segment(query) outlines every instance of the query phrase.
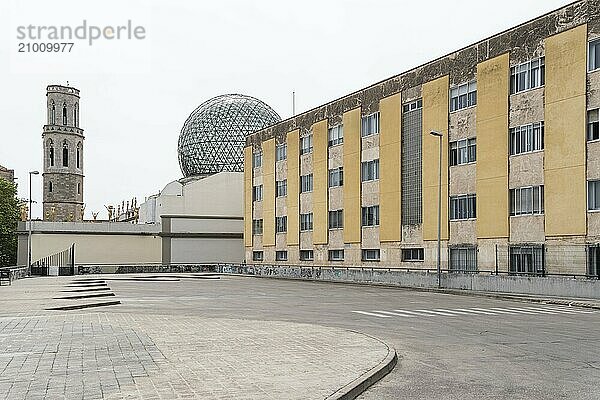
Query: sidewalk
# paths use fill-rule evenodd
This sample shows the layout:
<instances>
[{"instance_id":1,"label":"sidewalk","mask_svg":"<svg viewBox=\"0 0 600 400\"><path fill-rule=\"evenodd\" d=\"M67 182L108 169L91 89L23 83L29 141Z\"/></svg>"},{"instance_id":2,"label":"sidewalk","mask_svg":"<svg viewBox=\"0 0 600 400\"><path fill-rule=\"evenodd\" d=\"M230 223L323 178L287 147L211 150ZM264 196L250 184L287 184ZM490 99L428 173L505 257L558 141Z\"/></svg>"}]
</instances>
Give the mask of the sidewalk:
<instances>
[{"instance_id":1,"label":"sidewalk","mask_svg":"<svg viewBox=\"0 0 600 400\"><path fill-rule=\"evenodd\" d=\"M395 352L382 342L363 334L313 325L273 321L255 321L240 319L206 318L183 315L165 315L120 313L118 305L70 311L46 310L58 304L85 304L91 301L98 302L118 301L118 296L83 299L55 299L66 294L104 292L110 292L110 283L88 283L84 288L101 290L67 293L61 290L83 290L68 284L79 277L27 279L15 282L11 287L1 287L0 295L0 398L147 399L199 398L205 399L326 399L342 388L335 396L342 395L365 380L369 374L395 362Z\"/></svg>"}]
</instances>

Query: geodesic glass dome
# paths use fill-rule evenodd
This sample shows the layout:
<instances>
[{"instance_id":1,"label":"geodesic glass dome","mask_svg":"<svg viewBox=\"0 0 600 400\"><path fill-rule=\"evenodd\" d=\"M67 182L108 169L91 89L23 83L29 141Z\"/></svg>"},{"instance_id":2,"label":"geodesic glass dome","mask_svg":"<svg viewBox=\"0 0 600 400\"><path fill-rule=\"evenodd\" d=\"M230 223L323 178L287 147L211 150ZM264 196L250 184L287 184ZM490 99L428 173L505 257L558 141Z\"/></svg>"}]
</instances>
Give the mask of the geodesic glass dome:
<instances>
[{"instance_id":1,"label":"geodesic glass dome","mask_svg":"<svg viewBox=\"0 0 600 400\"><path fill-rule=\"evenodd\" d=\"M185 177L212 174L224 171L229 172L243 172L245 138L256 131L280 121L280 116L264 102L249 96L237 94L228 94L215 97L203 103L192 112L184 124L178 140L178 155L181 171Z\"/></svg>"}]
</instances>

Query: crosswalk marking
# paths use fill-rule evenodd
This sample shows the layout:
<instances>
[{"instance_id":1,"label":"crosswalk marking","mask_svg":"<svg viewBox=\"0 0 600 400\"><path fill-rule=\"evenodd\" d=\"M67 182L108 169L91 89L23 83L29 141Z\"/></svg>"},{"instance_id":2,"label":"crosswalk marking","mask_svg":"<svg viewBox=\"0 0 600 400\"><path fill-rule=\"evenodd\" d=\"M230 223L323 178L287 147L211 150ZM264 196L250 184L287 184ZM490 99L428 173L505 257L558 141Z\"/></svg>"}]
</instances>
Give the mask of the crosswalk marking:
<instances>
[{"instance_id":1,"label":"crosswalk marking","mask_svg":"<svg viewBox=\"0 0 600 400\"><path fill-rule=\"evenodd\" d=\"M368 310L370 311L356 310L351 312L371 317L384 318L402 317L400 318L433 317L482 316L488 316L497 317L503 315L554 315L559 314L568 315L597 313L597 310L592 310L580 309L568 306L552 305L541 305L537 306L509 307L492 307L484 308L480 307L460 308L449 308L419 309L409 310L405 309L381 310Z\"/></svg>"}]
</instances>

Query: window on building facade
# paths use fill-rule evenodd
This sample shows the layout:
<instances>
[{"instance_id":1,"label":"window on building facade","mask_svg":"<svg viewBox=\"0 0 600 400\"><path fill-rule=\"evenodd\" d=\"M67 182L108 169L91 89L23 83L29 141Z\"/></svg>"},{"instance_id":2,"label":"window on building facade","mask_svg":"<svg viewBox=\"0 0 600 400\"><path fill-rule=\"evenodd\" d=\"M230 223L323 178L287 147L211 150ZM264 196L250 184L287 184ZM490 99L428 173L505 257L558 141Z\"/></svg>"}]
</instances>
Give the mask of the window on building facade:
<instances>
[{"instance_id":1,"label":"window on building facade","mask_svg":"<svg viewBox=\"0 0 600 400\"><path fill-rule=\"evenodd\" d=\"M63 144L62 164L64 168L69 166L69 150L67 142L66 143L66 139Z\"/></svg>"},{"instance_id":2,"label":"window on building facade","mask_svg":"<svg viewBox=\"0 0 600 400\"><path fill-rule=\"evenodd\" d=\"M314 255L313 250L300 250L299 255L300 260L303 261L313 261L314 259Z\"/></svg>"},{"instance_id":3,"label":"window on building facade","mask_svg":"<svg viewBox=\"0 0 600 400\"><path fill-rule=\"evenodd\" d=\"M263 251L253 251L253 261L263 261Z\"/></svg>"},{"instance_id":4,"label":"window on building facade","mask_svg":"<svg viewBox=\"0 0 600 400\"><path fill-rule=\"evenodd\" d=\"M328 219L329 223L329 229L338 229L343 228L343 210L339 210L329 211Z\"/></svg>"},{"instance_id":5,"label":"window on building facade","mask_svg":"<svg viewBox=\"0 0 600 400\"><path fill-rule=\"evenodd\" d=\"M287 216L277 216L275 220L275 232L278 233L283 233L287 231Z\"/></svg>"},{"instance_id":6,"label":"window on building facade","mask_svg":"<svg viewBox=\"0 0 600 400\"><path fill-rule=\"evenodd\" d=\"M343 261L344 259L344 250L342 249L336 249L334 250L329 250L328 253L328 260L331 261Z\"/></svg>"},{"instance_id":7,"label":"window on building facade","mask_svg":"<svg viewBox=\"0 0 600 400\"><path fill-rule=\"evenodd\" d=\"M310 153L313 151L313 135L311 134L300 138L300 155L302 155Z\"/></svg>"},{"instance_id":8,"label":"window on building facade","mask_svg":"<svg viewBox=\"0 0 600 400\"><path fill-rule=\"evenodd\" d=\"M362 261L380 261L380 250L378 249L362 249L361 256L362 254Z\"/></svg>"},{"instance_id":9,"label":"window on building facade","mask_svg":"<svg viewBox=\"0 0 600 400\"><path fill-rule=\"evenodd\" d=\"M328 187L334 187L343 186L343 167L337 167L339 168L330 169L329 172L328 183Z\"/></svg>"},{"instance_id":10,"label":"window on building facade","mask_svg":"<svg viewBox=\"0 0 600 400\"><path fill-rule=\"evenodd\" d=\"M287 251L283 250L279 250L281 251L276 251L275 256L275 260L278 261L287 261Z\"/></svg>"},{"instance_id":11,"label":"window on building facade","mask_svg":"<svg viewBox=\"0 0 600 400\"><path fill-rule=\"evenodd\" d=\"M288 159L287 158L287 145L288 144L284 143L276 146L276 152L275 157L276 155L276 161L280 161Z\"/></svg>"},{"instance_id":12,"label":"window on building facade","mask_svg":"<svg viewBox=\"0 0 600 400\"><path fill-rule=\"evenodd\" d=\"M276 181L276 197L282 197L287 196L287 179L282 180Z\"/></svg>"},{"instance_id":13,"label":"window on building facade","mask_svg":"<svg viewBox=\"0 0 600 400\"><path fill-rule=\"evenodd\" d=\"M588 62L588 70L593 71L600 68L600 39L597 39L590 42L589 41Z\"/></svg>"},{"instance_id":14,"label":"window on building facade","mask_svg":"<svg viewBox=\"0 0 600 400\"><path fill-rule=\"evenodd\" d=\"M300 193L311 192L313 191L313 174L307 174L309 175L304 175L300 176Z\"/></svg>"},{"instance_id":15,"label":"window on building facade","mask_svg":"<svg viewBox=\"0 0 600 400\"><path fill-rule=\"evenodd\" d=\"M52 101L51 109L50 118L49 124L55 125L56 123L56 107L54 103L54 101Z\"/></svg>"},{"instance_id":16,"label":"window on building facade","mask_svg":"<svg viewBox=\"0 0 600 400\"><path fill-rule=\"evenodd\" d=\"M335 125L337 126L330 127L328 130L328 144L330 147L333 146L338 145L343 143L343 125Z\"/></svg>"},{"instance_id":17,"label":"window on building facade","mask_svg":"<svg viewBox=\"0 0 600 400\"><path fill-rule=\"evenodd\" d=\"M73 110L73 116L74 126L76 127L80 126L78 124L78 103L76 103Z\"/></svg>"},{"instance_id":18,"label":"window on building facade","mask_svg":"<svg viewBox=\"0 0 600 400\"><path fill-rule=\"evenodd\" d=\"M77 194L80 195L81 193L81 183L78 183L77 186Z\"/></svg>"},{"instance_id":19,"label":"window on building facade","mask_svg":"<svg viewBox=\"0 0 600 400\"><path fill-rule=\"evenodd\" d=\"M600 140L599 115L599 109L595 109L593 110L589 110L587 114L587 140L589 141Z\"/></svg>"},{"instance_id":20,"label":"window on building facade","mask_svg":"<svg viewBox=\"0 0 600 400\"><path fill-rule=\"evenodd\" d=\"M49 183L48 190L50 193L53 192L53 183L50 181Z\"/></svg>"},{"instance_id":21,"label":"window on building facade","mask_svg":"<svg viewBox=\"0 0 600 400\"><path fill-rule=\"evenodd\" d=\"M543 245L524 245L520 246L509 246L509 274L514 275L530 275L543 276L545 273L545 262L544 249Z\"/></svg>"},{"instance_id":22,"label":"window on building facade","mask_svg":"<svg viewBox=\"0 0 600 400\"><path fill-rule=\"evenodd\" d=\"M544 121L534 123L516 127L510 129L510 154L514 155L536 151L544 149Z\"/></svg>"},{"instance_id":23,"label":"window on building facade","mask_svg":"<svg viewBox=\"0 0 600 400\"><path fill-rule=\"evenodd\" d=\"M63 125L67 126L67 109L66 104L63 104L63 111L62 113Z\"/></svg>"},{"instance_id":24,"label":"window on building facade","mask_svg":"<svg viewBox=\"0 0 600 400\"><path fill-rule=\"evenodd\" d=\"M313 213L307 213L303 214L300 214L300 231L309 231L313 230Z\"/></svg>"},{"instance_id":25,"label":"window on building facade","mask_svg":"<svg viewBox=\"0 0 600 400\"><path fill-rule=\"evenodd\" d=\"M54 147L53 142L51 139L49 142L49 158L50 166L54 166L54 157L55 159L54 152Z\"/></svg>"},{"instance_id":26,"label":"window on building facade","mask_svg":"<svg viewBox=\"0 0 600 400\"><path fill-rule=\"evenodd\" d=\"M467 139L456 141L450 143L450 165L452 166L464 164L474 162L476 161L476 141L475 137L470 139Z\"/></svg>"},{"instance_id":27,"label":"window on building facade","mask_svg":"<svg viewBox=\"0 0 600 400\"><path fill-rule=\"evenodd\" d=\"M375 180L379 179L379 159L375 159L377 160L365 161L361 163L361 181L363 182Z\"/></svg>"},{"instance_id":28,"label":"window on building facade","mask_svg":"<svg viewBox=\"0 0 600 400\"><path fill-rule=\"evenodd\" d=\"M511 68L510 87L511 94L514 94L523 91L543 86L545 83L545 70L544 57L532 60L515 66Z\"/></svg>"},{"instance_id":29,"label":"window on building facade","mask_svg":"<svg viewBox=\"0 0 600 400\"><path fill-rule=\"evenodd\" d=\"M460 220L471 219L476 218L476 194L468 194L466 195L452 196L450 199L450 220Z\"/></svg>"},{"instance_id":30,"label":"window on building facade","mask_svg":"<svg viewBox=\"0 0 600 400\"><path fill-rule=\"evenodd\" d=\"M262 151L258 152L254 152L253 155L253 168L257 168L262 166L262 161L263 155Z\"/></svg>"},{"instance_id":31,"label":"window on building facade","mask_svg":"<svg viewBox=\"0 0 600 400\"><path fill-rule=\"evenodd\" d=\"M263 219L254 219L253 222L253 234L256 235L262 235L263 233Z\"/></svg>"},{"instance_id":32,"label":"window on building facade","mask_svg":"<svg viewBox=\"0 0 600 400\"><path fill-rule=\"evenodd\" d=\"M253 201L262 201L263 199L263 185L256 185L258 186L253 186Z\"/></svg>"},{"instance_id":33,"label":"window on building facade","mask_svg":"<svg viewBox=\"0 0 600 400\"><path fill-rule=\"evenodd\" d=\"M595 210L600 210L600 180L596 180L594 181L588 181L588 210L592 211Z\"/></svg>"},{"instance_id":34,"label":"window on building facade","mask_svg":"<svg viewBox=\"0 0 600 400\"><path fill-rule=\"evenodd\" d=\"M379 225L379 205L373 206L362 207L362 227L375 226Z\"/></svg>"},{"instance_id":35,"label":"window on building facade","mask_svg":"<svg viewBox=\"0 0 600 400\"><path fill-rule=\"evenodd\" d=\"M593 277L600 278L600 244L596 244L594 245L588 246L588 255L587 276Z\"/></svg>"},{"instance_id":36,"label":"window on building facade","mask_svg":"<svg viewBox=\"0 0 600 400\"><path fill-rule=\"evenodd\" d=\"M402 225L414 225L422 223L422 110L422 99L403 106L401 139L401 213Z\"/></svg>"},{"instance_id":37,"label":"window on building facade","mask_svg":"<svg viewBox=\"0 0 600 400\"><path fill-rule=\"evenodd\" d=\"M372 114L361 117L361 136L363 137L379 133L379 118L380 116L378 112Z\"/></svg>"},{"instance_id":38,"label":"window on building facade","mask_svg":"<svg viewBox=\"0 0 600 400\"><path fill-rule=\"evenodd\" d=\"M458 247L451 247L449 250L449 267L450 271L455 272L464 272L462 273L477 272L477 248L474 246L460 246Z\"/></svg>"},{"instance_id":39,"label":"window on building facade","mask_svg":"<svg viewBox=\"0 0 600 400\"><path fill-rule=\"evenodd\" d=\"M529 215L539 215L544 213L544 186L523 187L510 190L510 216Z\"/></svg>"},{"instance_id":40,"label":"window on building facade","mask_svg":"<svg viewBox=\"0 0 600 400\"><path fill-rule=\"evenodd\" d=\"M80 169L80 157L81 147L82 147L81 143L78 143L76 151L76 168Z\"/></svg>"},{"instance_id":41,"label":"window on building facade","mask_svg":"<svg viewBox=\"0 0 600 400\"><path fill-rule=\"evenodd\" d=\"M450 112L456 111L462 109L472 106L476 105L477 101L477 88L476 81L473 81L456 86L450 89Z\"/></svg>"},{"instance_id":42,"label":"window on building facade","mask_svg":"<svg viewBox=\"0 0 600 400\"><path fill-rule=\"evenodd\" d=\"M424 261L424 249L422 248L409 248L405 249L402 249L402 261L411 262L420 262Z\"/></svg>"}]
</instances>

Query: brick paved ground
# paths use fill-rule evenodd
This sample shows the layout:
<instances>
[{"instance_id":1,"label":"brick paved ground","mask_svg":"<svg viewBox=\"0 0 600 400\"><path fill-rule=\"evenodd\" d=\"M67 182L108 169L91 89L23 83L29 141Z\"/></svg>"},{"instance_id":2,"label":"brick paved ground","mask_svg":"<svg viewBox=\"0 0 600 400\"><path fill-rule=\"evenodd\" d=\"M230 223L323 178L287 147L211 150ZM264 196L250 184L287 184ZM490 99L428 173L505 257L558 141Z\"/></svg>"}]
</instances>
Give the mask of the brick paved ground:
<instances>
[{"instance_id":1,"label":"brick paved ground","mask_svg":"<svg viewBox=\"0 0 600 400\"><path fill-rule=\"evenodd\" d=\"M73 294L60 291L82 289L68 285L74 278L37 278L15 282L12 287L0 287L0 398L11 399L63 398L74 399L172 399L176 398L227 399L293 399L324 398L376 365L387 356L388 349L384 344L364 335L344 330L297 323L252 320L219 318L204 318L200 316L119 312L119 305L85 310L65 311L45 310L56 306L118 300L118 296L102 298L68 300L55 298Z\"/></svg>"}]
</instances>

